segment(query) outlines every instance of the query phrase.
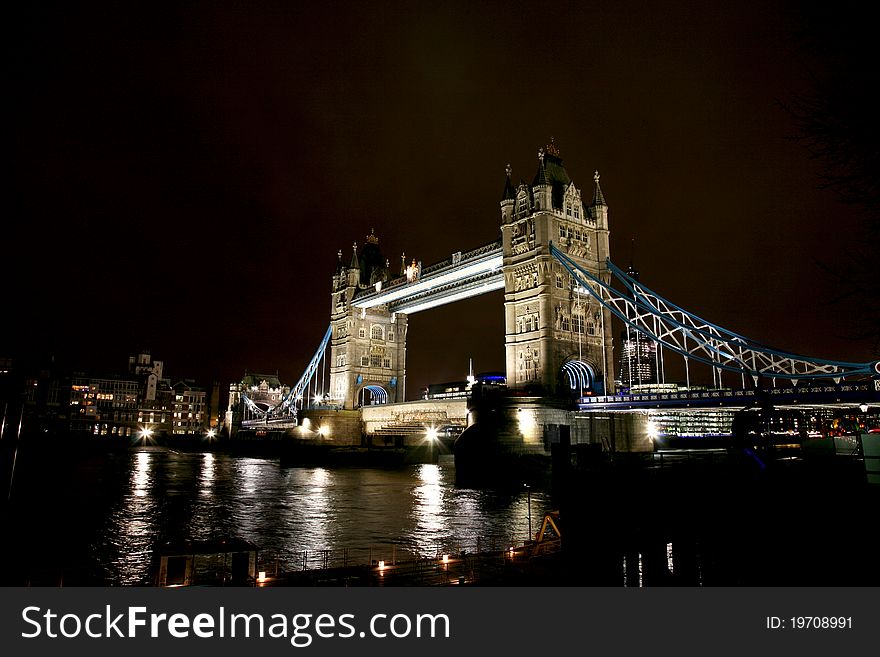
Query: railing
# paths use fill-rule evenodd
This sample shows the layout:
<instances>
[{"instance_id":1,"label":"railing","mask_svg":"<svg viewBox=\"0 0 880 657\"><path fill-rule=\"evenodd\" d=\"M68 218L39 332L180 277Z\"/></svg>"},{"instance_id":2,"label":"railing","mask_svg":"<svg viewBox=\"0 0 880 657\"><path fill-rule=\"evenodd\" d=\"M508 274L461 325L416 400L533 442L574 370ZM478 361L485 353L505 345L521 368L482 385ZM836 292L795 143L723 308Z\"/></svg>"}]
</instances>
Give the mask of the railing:
<instances>
[{"instance_id":1,"label":"railing","mask_svg":"<svg viewBox=\"0 0 880 657\"><path fill-rule=\"evenodd\" d=\"M510 565L555 552L562 548L559 539L537 543L519 540L514 537L502 541L495 537L487 539L476 537L466 544L453 537L449 537L423 553L394 543L362 548L345 548L322 550L304 550L273 557L262 554L256 570L265 574L263 584L282 583L305 577L315 579L342 579L366 575L374 578L401 581L417 584L437 584L474 582L484 577L500 574Z\"/></svg>"},{"instance_id":2,"label":"railing","mask_svg":"<svg viewBox=\"0 0 880 657\"><path fill-rule=\"evenodd\" d=\"M583 405L640 403L655 401L692 401L710 399L746 399L755 398L759 393L753 389L716 389L701 391L687 391L663 393L643 393L622 395L585 397L579 399L579 403ZM869 384L851 383L853 384L772 388L760 392L773 396L799 396L825 394L870 392L874 389Z\"/></svg>"}]
</instances>

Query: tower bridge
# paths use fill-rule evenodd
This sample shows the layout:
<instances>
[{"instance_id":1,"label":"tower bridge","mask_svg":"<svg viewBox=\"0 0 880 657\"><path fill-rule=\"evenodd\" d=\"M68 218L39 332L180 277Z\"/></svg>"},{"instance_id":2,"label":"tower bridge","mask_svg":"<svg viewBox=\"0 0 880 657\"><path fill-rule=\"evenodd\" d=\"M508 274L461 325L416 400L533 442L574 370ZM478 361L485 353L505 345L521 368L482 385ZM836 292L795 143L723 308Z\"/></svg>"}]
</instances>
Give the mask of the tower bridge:
<instances>
[{"instance_id":1,"label":"tower bridge","mask_svg":"<svg viewBox=\"0 0 880 657\"><path fill-rule=\"evenodd\" d=\"M707 321L663 298L614 264L610 258L608 208L597 171L592 175L592 192L586 197L568 174L555 143L539 149L533 182L514 184L509 164L500 201L500 238L426 266L402 258L399 273L394 276L373 232L360 248L355 243L347 265L340 250L331 282L330 326L302 377L273 406L250 399L248 390L236 389L235 398L245 408L243 426L295 426L302 410L358 413L363 433L383 433L403 423L416 434L414 419L400 420L407 411L406 392L406 345L409 315L503 288L505 368L508 389L523 401L514 401L507 410L519 423L518 435L529 445L546 447L545 428L569 424L573 431L592 414L640 413L649 408L736 408L755 404L759 381L782 380L788 393L771 393L760 399L826 403L880 402L880 362L854 363L806 357L771 348ZM621 395L615 392L612 320L652 342L659 372L666 357L682 357L689 389L691 366L710 367L717 390ZM458 400L446 410L456 427L466 423ZM836 402L828 395L840 395L840 382L863 381ZM722 374L739 381L740 389L723 391ZM544 407L535 399L556 400ZM387 407L367 414L363 409Z\"/></svg>"},{"instance_id":2,"label":"tower bridge","mask_svg":"<svg viewBox=\"0 0 880 657\"><path fill-rule=\"evenodd\" d=\"M597 394L611 391L614 381L610 312L586 295L574 292L572 279L550 250L554 242L582 269L597 277L606 277L606 262L609 255L607 207L597 173L593 177L592 200L586 203L565 168L558 149L553 143L538 151L537 169L532 183L515 185L508 165L500 205L500 238L492 243L459 253L429 266L403 261L400 276L391 277L388 262L381 254L378 237L371 233L359 252L356 244L348 267L339 254L331 291L330 395L346 408L404 401L406 377L405 349L408 315L503 288L504 294L506 372L508 388L551 394Z\"/></svg>"}]
</instances>

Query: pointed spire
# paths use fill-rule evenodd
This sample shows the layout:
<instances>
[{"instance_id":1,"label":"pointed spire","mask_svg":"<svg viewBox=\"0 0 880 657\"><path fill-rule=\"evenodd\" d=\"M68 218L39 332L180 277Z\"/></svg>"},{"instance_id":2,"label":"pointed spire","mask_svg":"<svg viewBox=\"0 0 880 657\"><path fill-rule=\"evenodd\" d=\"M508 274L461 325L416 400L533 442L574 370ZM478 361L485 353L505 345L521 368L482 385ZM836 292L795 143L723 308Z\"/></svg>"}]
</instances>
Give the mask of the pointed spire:
<instances>
[{"instance_id":1,"label":"pointed spire","mask_svg":"<svg viewBox=\"0 0 880 657\"><path fill-rule=\"evenodd\" d=\"M501 201L503 202L509 200L515 200L516 194L514 187L511 180L512 169L510 164L507 164L506 169L506 179Z\"/></svg>"},{"instance_id":2,"label":"pointed spire","mask_svg":"<svg viewBox=\"0 0 880 657\"><path fill-rule=\"evenodd\" d=\"M350 268L355 269L359 269L359 262L357 252L357 244L355 241L353 244L353 254L351 263Z\"/></svg>"},{"instance_id":3,"label":"pointed spire","mask_svg":"<svg viewBox=\"0 0 880 657\"><path fill-rule=\"evenodd\" d=\"M532 185L547 185L547 179L544 160L545 160L545 153L543 148L539 148L538 151L539 167Z\"/></svg>"},{"instance_id":4,"label":"pointed spire","mask_svg":"<svg viewBox=\"0 0 880 657\"><path fill-rule=\"evenodd\" d=\"M405 252L401 254L401 265L400 276L405 276L406 274L406 267Z\"/></svg>"},{"instance_id":5,"label":"pointed spire","mask_svg":"<svg viewBox=\"0 0 880 657\"><path fill-rule=\"evenodd\" d=\"M594 174L595 188L593 199L591 204L593 207L600 206L607 206L604 196L599 183L600 175L597 169Z\"/></svg>"}]
</instances>

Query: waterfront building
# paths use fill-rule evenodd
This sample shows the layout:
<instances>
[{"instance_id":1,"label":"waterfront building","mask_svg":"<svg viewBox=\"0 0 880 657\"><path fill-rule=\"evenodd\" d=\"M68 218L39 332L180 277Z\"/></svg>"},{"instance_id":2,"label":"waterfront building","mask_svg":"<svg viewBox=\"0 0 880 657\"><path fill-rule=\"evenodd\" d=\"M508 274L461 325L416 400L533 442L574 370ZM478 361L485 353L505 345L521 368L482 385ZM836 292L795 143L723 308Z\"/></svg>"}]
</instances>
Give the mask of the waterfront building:
<instances>
[{"instance_id":1,"label":"waterfront building","mask_svg":"<svg viewBox=\"0 0 880 657\"><path fill-rule=\"evenodd\" d=\"M85 432L96 436L123 437L136 436L138 429L138 405L140 389L140 381L130 376L114 375L94 376L79 372L72 375L70 385L70 414L69 429L74 432Z\"/></svg>"},{"instance_id":2,"label":"waterfront building","mask_svg":"<svg viewBox=\"0 0 880 657\"><path fill-rule=\"evenodd\" d=\"M149 350L143 350L136 356L130 356L128 369L129 373L143 378L143 388L141 394L141 399L146 402L155 401L157 397L159 382L162 378L163 372L163 361L155 360L151 360L151 355Z\"/></svg>"},{"instance_id":3,"label":"waterfront building","mask_svg":"<svg viewBox=\"0 0 880 657\"><path fill-rule=\"evenodd\" d=\"M204 434L208 427L208 419L206 397L206 393L204 389L195 386L192 381L180 381L171 386L173 398L172 409L172 434Z\"/></svg>"},{"instance_id":4,"label":"waterfront building","mask_svg":"<svg viewBox=\"0 0 880 657\"><path fill-rule=\"evenodd\" d=\"M149 430L157 434L168 435L173 432L172 414L174 395L169 378L158 379L155 388L155 398L148 400L141 397L138 410L138 421L140 428Z\"/></svg>"}]
</instances>

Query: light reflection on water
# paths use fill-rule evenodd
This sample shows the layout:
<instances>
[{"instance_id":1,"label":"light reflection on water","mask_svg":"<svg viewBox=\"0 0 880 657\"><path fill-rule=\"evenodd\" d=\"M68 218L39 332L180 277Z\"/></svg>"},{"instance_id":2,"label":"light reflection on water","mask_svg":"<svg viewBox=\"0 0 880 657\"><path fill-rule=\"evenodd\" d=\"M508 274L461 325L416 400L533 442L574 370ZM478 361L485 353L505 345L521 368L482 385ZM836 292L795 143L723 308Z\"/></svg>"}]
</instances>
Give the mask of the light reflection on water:
<instances>
[{"instance_id":1,"label":"light reflection on water","mask_svg":"<svg viewBox=\"0 0 880 657\"><path fill-rule=\"evenodd\" d=\"M152 489L153 481L151 476L152 454L147 452L138 452L133 457L133 466L129 479L130 487L111 515L109 524L116 530L107 537L106 544L116 552L109 564L110 576L116 571L120 574L119 583L135 583L145 580L148 574L153 546L156 534L153 520L157 512L157 501Z\"/></svg>"},{"instance_id":2,"label":"light reflection on water","mask_svg":"<svg viewBox=\"0 0 880 657\"><path fill-rule=\"evenodd\" d=\"M152 552L163 541L199 540L234 535L257 543L265 560L278 562L281 569L301 568L303 551L359 549L396 549L398 555L429 556L451 548L476 549L478 537L484 550L524 541L528 534L528 514L526 493L455 488L452 460L392 470L349 468L281 468L275 460L212 454L151 451L132 454L128 466L131 470L127 489L120 492L95 544L108 554L98 554L110 583L137 584L149 580ZM533 521L549 509L549 497L533 489L531 496Z\"/></svg>"}]
</instances>

